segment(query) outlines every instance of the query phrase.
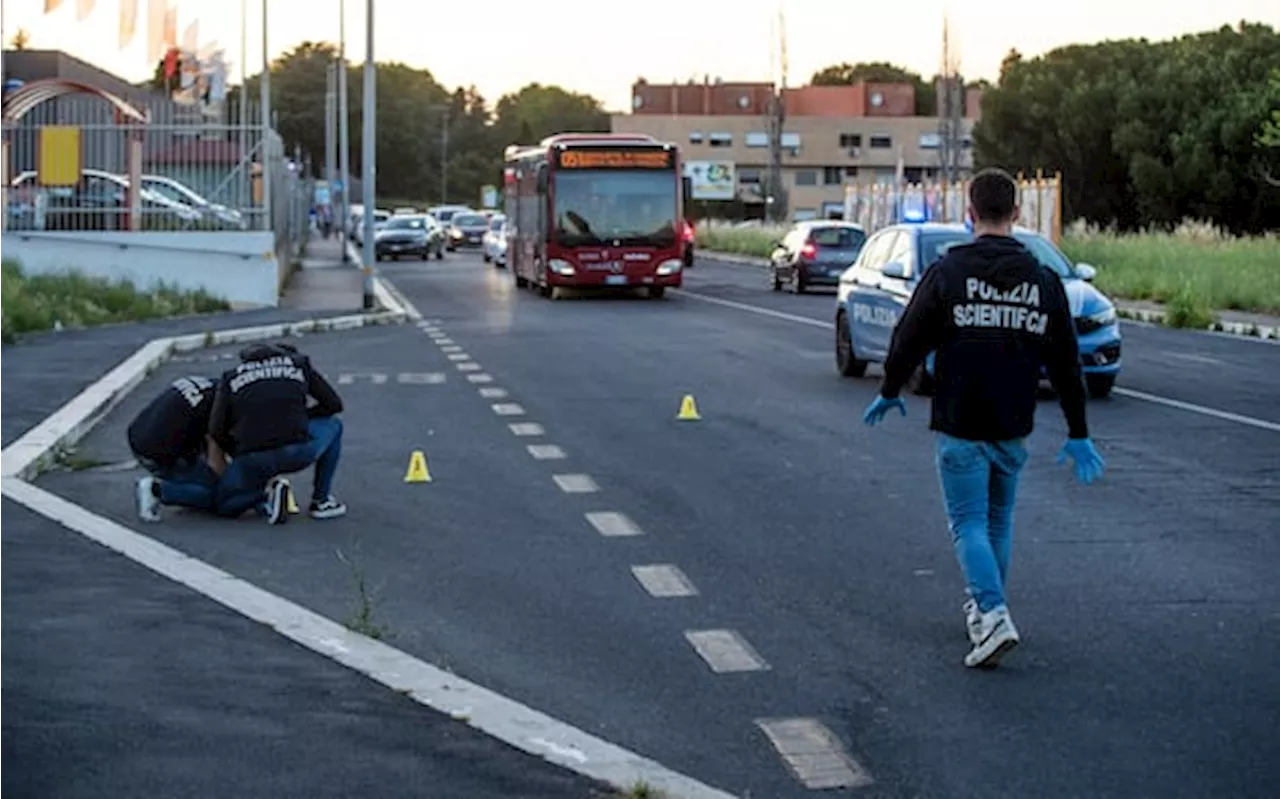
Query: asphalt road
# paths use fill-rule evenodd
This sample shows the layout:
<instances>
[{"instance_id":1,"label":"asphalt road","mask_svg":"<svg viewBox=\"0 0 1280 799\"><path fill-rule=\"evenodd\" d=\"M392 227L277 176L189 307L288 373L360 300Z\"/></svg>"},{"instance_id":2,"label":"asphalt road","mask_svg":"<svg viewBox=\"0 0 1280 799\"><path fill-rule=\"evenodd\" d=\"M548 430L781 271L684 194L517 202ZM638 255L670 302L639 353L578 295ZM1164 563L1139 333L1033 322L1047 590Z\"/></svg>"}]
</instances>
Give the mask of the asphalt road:
<instances>
[{"instance_id":1,"label":"asphalt road","mask_svg":"<svg viewBox=\"0 0 1280 799\"><path fill-rule=\"evenodd\" d=\"M179 516L146 532L275 592L339 619L353 611L352 574L333 552L341 548L375 587L374 618L402 648L726 790L771 798L808 795L753 722L768 717L812 717L829 728L876 782L853 793L869 797L1270 797L1280 773L1275 741L1280 695L1273 664L1280 660L1280 433L1122 395L1091 405L1092 432L1111 469L1102 484L1080 488L1052 461L1065 431L1052 399L1044 402L1020 498L1010 602L1025 644L994 674L965 670L961 593L933 473L925 399L909 398L910 416L869 431L858 421L877 380L840 380L833 369L830 297L771 295L757 270L700 263L687 277L686 290L662 301L596 298L553 302L513 289L509 275L469 255L442 262L391 264L383 269L449 340L437 343L413 328L377 329L302 342L329 375L349 374L343 472L337 489L353 507L347 519L267 530L254 521L218 522ZM1276 422L1280 350L1264 344L1127 326L1123 387ZM86 471L49 475L41 484L117 518L129 519L128 472ZM718 674L694 651L685 634L701 630L733 630L768 667ZM631 566L677 565L697 594L655 599L633 577ZM146 390L95 430L85 450L109 462L124 459L122 429ZM583 516L595 512L624 513L641 535L602 536ZM434 482L406 485L401 479L412 448L426 451ZM552 477L589 474L598 491L570 494ZM674 419L685 393L696 396L701 421ZM540 460L528 444L556 444L564 458ZM539 423L542 436L512 436L510 423ZM1170 367L1172 351L1211 360ZM498 415L493 403L519 403L520 415ZM157 378L214 364L175 364Z\"/></svg>"}]
</instances>

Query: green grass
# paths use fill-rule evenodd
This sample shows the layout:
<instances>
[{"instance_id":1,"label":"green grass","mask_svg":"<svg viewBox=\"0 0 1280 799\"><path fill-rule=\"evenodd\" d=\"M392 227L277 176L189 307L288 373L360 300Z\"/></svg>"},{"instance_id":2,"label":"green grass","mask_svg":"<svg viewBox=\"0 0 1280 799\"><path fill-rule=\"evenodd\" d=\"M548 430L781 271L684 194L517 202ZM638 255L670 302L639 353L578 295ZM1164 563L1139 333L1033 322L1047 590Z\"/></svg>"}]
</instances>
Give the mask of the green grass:
<instances>
[{"instance_id":1,"label":"green grass","mask_svg":"<svg viewBox=\"0 0 1280 799\"><path fill-rule=\"evenodd\" d=\"M2 267L3 277L0 287L2 314L1 336L5 343L12 342L18 334L51 330L59 325L64 328L79 328L118 322L136 321L229 310L230 306L226 301L205 291L190 292L163 285L150 290L140 289L129 281L90 277L74 271L55 274L27 275L16 261L5 260Z\"/></svg>"},{"instance_id":2,"label":"green grass","mask_svg":"<svg viewBox=\"0 0 1280 799\"><path fill-rule=\"evenodd\" d=\"M1212 322L1212 311L1230 310L1280 314L1280 236L1235 239L1205 224L1185 223L1172 232L1120 234L1074 224L1064 234L1062 249L1073 262L1089 263L1098 268L1096 283L1102 290L1115 298L1152 301L1165 304L1172 320L1195 327L1202 318ZM700 226L696 235L700 249L755 256L768 256L781 231L773 228L733 228Z\"/></svg>"}]
</instances>

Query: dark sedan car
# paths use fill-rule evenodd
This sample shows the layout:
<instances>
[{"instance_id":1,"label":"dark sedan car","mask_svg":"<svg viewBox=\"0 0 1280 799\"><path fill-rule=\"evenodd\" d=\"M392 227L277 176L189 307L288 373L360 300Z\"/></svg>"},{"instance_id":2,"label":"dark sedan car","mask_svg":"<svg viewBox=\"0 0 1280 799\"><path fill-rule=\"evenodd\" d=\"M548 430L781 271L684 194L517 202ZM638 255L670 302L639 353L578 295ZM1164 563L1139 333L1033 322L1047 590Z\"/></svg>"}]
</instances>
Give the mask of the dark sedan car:
<instances>
[{"instance_id":1,"label":"dark sedan car","mask_svg":"<svg viewBox=\"0 0 1280 799\"><path fill-rule=\"evenodd\" d=\"M392 217L380 226L375 235L375 253L378 260L386 258L398 259L403 256L418 257L426 261L432 253L439 259L443 259L444 243L442 232L436 223L425 215L401 215Z\"/></svg>"},{"instance_id":2,"label":"dark sedan car","mask_svg":"<svg viewBox=\"0 0 1280 799\"><path fill-rule=\"evenodd\" d=\"M463 247L481 249L484 234L488 231L489 224L484 215L477 213L460 213L453 216L449 224L447 246L450 252Z\"/></svg>"},{"instance_id":3,"label":"dark sedan car","mask_svg":"<svg viewBox=\"0 0 1280 799\"><path fill-rule=\"evenodd\" d=\"M841 274L857 259L866 240L865 230L859 225L847 222L823 220L797 223L776 246L770 258L769 279L772 290L779 292L785 282L794 293L803 293L810 286L838 286Z\"/></svg>"}]
</instances>

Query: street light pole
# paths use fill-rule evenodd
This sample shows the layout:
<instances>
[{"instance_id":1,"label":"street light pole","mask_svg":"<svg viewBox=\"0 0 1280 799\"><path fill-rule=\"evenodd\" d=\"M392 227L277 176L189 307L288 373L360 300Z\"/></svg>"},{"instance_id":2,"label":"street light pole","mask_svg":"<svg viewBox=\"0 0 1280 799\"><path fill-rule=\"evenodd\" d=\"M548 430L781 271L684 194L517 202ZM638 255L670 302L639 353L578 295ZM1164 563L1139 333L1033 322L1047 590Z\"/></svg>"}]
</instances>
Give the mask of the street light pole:
<instances>
[{"instance_id":1,"label":"street light pole","mask_svg":"<svg viewBox=\"0 0 1280 799\"><path fill-rule=\"evenodd\" d=\"M440 202L443 206L448 203L448 152L449 142L450 106L445 105L443 111L441 134L441 194Z\"/></svg>"},{"instance_id":2,"label":"street light pole","mask_svg":"<svg viewBox=\"0 0 1280 799\"><path fill-rule=\"evenodd\" d=\"M324 178L328 185L330 200L329 205L331 211L333 205L336 174L337 143L336 138L336 123L337 115L336 86L338 71L337 62L331 62L327 65L326 76L325 113L325 155Z\"/></svg>"},{"instance_id":3,"label":"street light pole","mask_svg":"<svg viewBox=\"0 0 1280 799\"><path fill-rule=\"evenodd\" d=\"M264 230L274 230L272 208L271 173L269 138L271 134L270 69L268 43L268 0L262 0L262 73L260 83L261 124L262 128L261 157L262 168L261 173L262 198L264 213Z\"/></svg>"},{"instance_id":4,"label":"street light pole","mask_svg":"<svg viewBox=\"0 0 1280 799\"><path fill-rule=\"evenodd\" d=\"M348 86L349 69L345 53L345 0L339 0L340 17L339 62L337 79L338 101L339 155L339 180L341 184L341 218L339 228L342 232L342 241L341 246L343 263L349 263L348 249L346 243L347 227L350 222L350 160Z\"/></svg>"},{"instance_id":5,"label":"street light pole","mask_svg":"<svg viewBox=\"0 0 1280 799\"><path fill-rule=\"evenodd\" d=\"M374 0L366 0L366 53L363 78L362 182L364 213L363 260L363 308L367 310L374 308L373 265L376 259L374 222L376 167L376 81L374 54Z\"/></svg>"}]
</instances>

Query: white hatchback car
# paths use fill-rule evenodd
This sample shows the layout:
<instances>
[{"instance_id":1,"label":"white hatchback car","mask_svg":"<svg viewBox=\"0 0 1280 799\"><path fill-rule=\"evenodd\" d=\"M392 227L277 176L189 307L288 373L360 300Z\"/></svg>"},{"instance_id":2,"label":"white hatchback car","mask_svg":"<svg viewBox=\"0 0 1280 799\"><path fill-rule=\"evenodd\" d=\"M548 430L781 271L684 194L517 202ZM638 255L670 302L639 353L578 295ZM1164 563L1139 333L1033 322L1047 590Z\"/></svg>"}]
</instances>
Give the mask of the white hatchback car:
<instances>
[{"instance_id":1,"label":"white hatchback car","mask_svg":"<svg viewBox=\"0 0 1280 799\"><path fill-rule=\"evenodd\" d=\"M494 214L489 221L489 227L482 239L482 253L484 261L493 263L499 267L505 267L506 263L507 245L506 216L501 214Z\"/></svg>"}]
</instances>

